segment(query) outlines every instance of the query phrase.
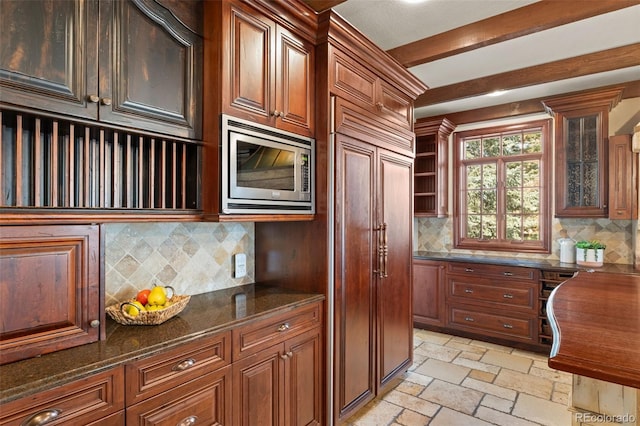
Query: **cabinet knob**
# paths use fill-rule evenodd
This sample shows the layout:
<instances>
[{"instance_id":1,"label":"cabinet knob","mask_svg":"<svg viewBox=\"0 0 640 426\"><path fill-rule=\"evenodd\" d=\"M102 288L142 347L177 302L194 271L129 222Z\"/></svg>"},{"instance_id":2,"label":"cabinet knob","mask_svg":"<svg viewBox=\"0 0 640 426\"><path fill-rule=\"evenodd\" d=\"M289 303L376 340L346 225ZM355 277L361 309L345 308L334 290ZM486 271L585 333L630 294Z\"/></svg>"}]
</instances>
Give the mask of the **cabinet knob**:
<instances>
[{"instance_id":1,"label":"cabinet knob","mask_svg":"<svg viewBox=\"0 0 640 426\"><path fill-rule=\"evenodd\" d=\"M98 103L100 99L100 97L94 94L92 94L87 96L87 100L91 103Z\"/></svg>"},{"instance_id":2,"label":"cabinet knob","mask_svg":"<svg viewBox=\"0 0 640 426\"><path fill-rule=\"evenodd\" d=\"M280 117L282 116L282 113L276 110L272 112L272 116L277 117L275 118Z\"/></svg>"},{"instance_id":3,"label":"cabinet knob","mask_svg":"<svg viewBox=\"0 0 640 426\"><path fill-rule=\"evenodd\" d=\"M61 410L55 409L49 409L37 413L27 419L21 423L21 426L35 426L44 425L53 421L61 414Z\"/></svg>"},{"instance_id":4,"label":"cabinet knob","mask_svg":"<svg viewBox=\"0 0 640 426\"><path fill-rule=\"evenodd\" d=\"M508 299L513 299L514 296L512 294L506 293L507 294L503 294L503 298Z\"/></svg>"},{"instance_id":5,"label":"cabinet knob","mask_svg":"<svg viewBox=\"0 0 640 426\"><path fill-rule=\"evenodd\" d=\"M375 105L378 110L378 111L382 111L384 106L383 103L379 102L378 101Z\"/></svg>"},{"instance_id":6,"label":"cabinet knob","mask_svg":"<svg viewBox=\"0 0 640 426\"><path fill-rule=\"evenodd\" d=\"M112 99L110 98L106 98L106 97L101 99L101 104L107 106L111 105L112 103Z\"/></svg>"},{"instance_id":7,"label":"cabinet knob","mask_svg":"<svg viewBox=\"0 0 640 426\"><path fill-rule=\"evenodd\" d=\"M503 327L507 329L513 329L513 326L510 324L503 324Z\"/></svg>"},{"instance_id":8,"label":"cabinet knob","mask_svg":"<svg viewBox=\"0 0 640 426\"><path fill-rule=\"evenodd\" d=\"M100 321L96 319L95 319L90 322L90 327L93 328L98 328L100 325Z\"/></svg>"},{"instance_id":9,"label":"cabinet knob","mask_svg":"<svg viewBox=\"0 0 640 426\"><path fill-rule=\"evenodd\" d=\"M508 272L503 272L503 275L506 276L513 276L513 273L506 271Z\"/></svg>"},{"instance_id":10,"label":"cabinet knob","mask_svg":"<svg viewBox=\"0 0 640 426\"><path fill-rule=\"evenodd\" d=\"M469 293L469 294L473 293L473 290L468 288L464 290L465 293Z\"/></svg>"},{"instance_id":11,"label":"cabinet knob","mask_svg":"<svg viewBox=\"0 0 640 426\"><path fill-rule=\"evenodd\" d=\"M473 322L475 321L474 318L468 316L463 319L468 322Z\"/></svg>"},{"instance_id":12,"label":"cabinet knob","mask_svg":"<svg viewBox=\"0 0 640 426\"><path fill-rule=\"evenodd\" d=\"M193 415L184 419L175 425L178 426L187 426L194 425L196 422L198 418L197 416Z\"/></svg>"},{"instance_id":13,"label":"cabinet knob","mask_svg":"<svg viewBox=\"0 0 640 426\"><path fill-rule=\"evenodd\" d=\"M474 272L474 269L470 268L465 268L465 272Z\"/></svg>"}]
</instances>

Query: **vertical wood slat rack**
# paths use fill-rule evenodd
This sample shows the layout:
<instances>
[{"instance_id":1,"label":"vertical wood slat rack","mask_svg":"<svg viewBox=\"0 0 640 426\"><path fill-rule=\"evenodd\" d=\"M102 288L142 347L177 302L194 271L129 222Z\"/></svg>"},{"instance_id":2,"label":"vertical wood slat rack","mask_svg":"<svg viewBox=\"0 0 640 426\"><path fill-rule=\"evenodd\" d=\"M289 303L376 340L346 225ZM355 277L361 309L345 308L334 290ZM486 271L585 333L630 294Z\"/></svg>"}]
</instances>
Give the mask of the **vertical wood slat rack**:
<instances>
[{"instance_id":1,"label":"vertical wood slat rack","mask_svg":"<svg viewBox=\"0 0 640 426\"><path fill-rule=\"evenodd\" d=\"M158 209L191 210L200 208L200 180L198 175L203 147L198 142L172 139L161 135L141 134L130 131L7 110L0 110L0 207L12 207L106 209Z\"/></svg>"}]
</instances>

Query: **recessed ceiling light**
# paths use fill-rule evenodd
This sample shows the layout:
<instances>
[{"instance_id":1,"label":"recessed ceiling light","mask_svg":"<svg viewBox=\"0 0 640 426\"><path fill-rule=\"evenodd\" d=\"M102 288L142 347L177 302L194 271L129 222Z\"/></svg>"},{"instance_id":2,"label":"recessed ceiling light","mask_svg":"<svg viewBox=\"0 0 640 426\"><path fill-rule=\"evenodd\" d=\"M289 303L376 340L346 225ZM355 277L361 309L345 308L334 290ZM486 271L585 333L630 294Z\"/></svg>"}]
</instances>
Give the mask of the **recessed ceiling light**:
<instances>
[{"instance_id":1,"label":"recessed ceiling light","mask_svg":"<svg viewBox=\"0 0 640 426\"><path fill-rule=\"evenodd\" d=\"M429 0L402 0L403 2L411 4L415 4L422 3L427 1Z\"/></svg>"},{"instance_id":2,"label":"recessed ceiling light","mask_svg":"<svg viewBox=\"0 0 640 426\"><path fill-rule=\"evenodd\" d=\"M487 96L495 97L503 95L509 91L507 90L497 90L487 94Z\"/></svg>"}]
</instances>

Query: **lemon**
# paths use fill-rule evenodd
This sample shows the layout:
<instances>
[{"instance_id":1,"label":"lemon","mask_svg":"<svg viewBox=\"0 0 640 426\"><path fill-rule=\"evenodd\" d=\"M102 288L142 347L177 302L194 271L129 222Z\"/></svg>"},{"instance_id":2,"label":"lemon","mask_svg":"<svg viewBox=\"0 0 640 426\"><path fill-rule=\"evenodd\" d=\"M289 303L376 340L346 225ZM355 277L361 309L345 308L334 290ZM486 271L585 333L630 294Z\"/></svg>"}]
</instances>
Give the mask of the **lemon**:
<instances>
[{"instance_id":1,"label":"lemon","mask_svg":"<svg viewBox=\"0 0 640 426\"><path fill-rule=\"evenodd\" d=\"M152 288L148 296L147 301L149 305L161 306L165 305L166 301L166 294L164 288L159 286L157 286Z\"/></svg>"},{"instance_id":2,"label":"lemon","mask_svg":"<svg viewBox=\"0 0 640 426\"><path fill-rule=\"evenodd\" d=\"M126 309L127 314L131 316L131 317L135 317L139 315L139 313L145 311L145 309L143 305L138 301L135 301L128 305L127 306L127 311Z\"/></svg>"}]
</instances>

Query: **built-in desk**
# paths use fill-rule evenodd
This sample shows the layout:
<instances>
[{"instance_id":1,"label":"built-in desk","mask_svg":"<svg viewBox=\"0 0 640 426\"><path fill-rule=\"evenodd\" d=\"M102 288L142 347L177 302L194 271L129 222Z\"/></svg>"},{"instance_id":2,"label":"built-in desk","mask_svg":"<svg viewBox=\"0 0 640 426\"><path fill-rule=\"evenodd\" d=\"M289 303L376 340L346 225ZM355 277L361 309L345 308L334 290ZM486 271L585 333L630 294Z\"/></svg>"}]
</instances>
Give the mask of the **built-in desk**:
<instances>
[{"instance_id":1,"label":"built-in desk","mask_svg":"<svg viewBox=\"0 0 640 426\"><path fill-rule=\"evenodd\" d=\"M575 412L573 425L581 425L604 420L632 425L638 425L640 390L640 275L579 272L576 276L559 285L553 292L547 304L547 313L552 327L554 340L548 364L552 368L574 374L572 396L570 409Z\"/></svg>"}]
</instances>

